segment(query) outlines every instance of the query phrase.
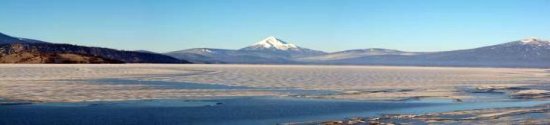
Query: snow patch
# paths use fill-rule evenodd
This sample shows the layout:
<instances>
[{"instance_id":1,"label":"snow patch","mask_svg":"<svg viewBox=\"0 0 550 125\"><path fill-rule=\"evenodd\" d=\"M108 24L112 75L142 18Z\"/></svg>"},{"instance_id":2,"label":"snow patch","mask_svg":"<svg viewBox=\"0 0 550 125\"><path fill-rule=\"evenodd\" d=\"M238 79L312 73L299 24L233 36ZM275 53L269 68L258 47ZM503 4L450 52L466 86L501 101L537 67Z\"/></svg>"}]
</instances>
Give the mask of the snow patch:
<instances>
[{"instance_id":1,"label":"snow patch","mask_svg":"<svg viewBox=\"0 0 550 125\"><path fill-rule=\"evenodd\" d=\"M272 36L266 38L265 39L254 44L253 46L260 46L264 48L274 48L280 50L284 50L295 49L299 48L296 45L287 43L283 41Z\"/></svg>"},{"instance_id":2,"label":"snow patch","mask_svg":"<svg viewBox=\"0 0 550 125\"><path fill-rule=\"evenodd\" d=\"M519 41L521 41L521 43L526 44L532 44L541 45L546 45L544 44L549 45L550 45L550 42L546 40L542 40L534 37L529 37L531 38L527 38Z\"/></svg>"},{"instance_id":3,"label":"snow patch","mask_svg":"<svg viewBox=\"0 0 550 125\"><path fill-rule=\"evenodd\" d=\"M529 43L538 41L540 40L534 37L529 37L531 38L522 39L521 42L524 43Z\"/></svg>"},{"instance_id":4,"label":"snow patch","mask_svg":"<svg viewBox=\"0 0 550 125\"><path fill-rule=\"evenodd\" d=\"M212 53L212 51L208 49L201 49L201 52L210 53Z\"/></svg>"}]
</instances>

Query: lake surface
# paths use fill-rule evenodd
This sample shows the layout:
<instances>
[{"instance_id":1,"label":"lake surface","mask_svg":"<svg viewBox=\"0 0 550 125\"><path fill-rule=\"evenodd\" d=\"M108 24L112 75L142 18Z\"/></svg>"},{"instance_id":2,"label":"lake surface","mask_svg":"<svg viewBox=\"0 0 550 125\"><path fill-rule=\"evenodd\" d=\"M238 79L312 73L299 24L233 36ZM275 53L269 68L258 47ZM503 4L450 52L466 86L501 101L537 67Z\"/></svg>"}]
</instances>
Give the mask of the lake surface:
<instances>
[{"instance_id":1,"label":"lake surface","mask_svg":"<svg viewBox=\"0 0 550 125\"><path fill-rule=\"evenodd\" d=\"M342 66L284 66L276 65L270 66L252 65L140 65L53 65L49 66L23 65L3 66L0 75L1 97L9 100L0 100L0 125L172 125L191 125L195 124L218 125L249 125L315 121L340 120L347 118L377 116L383 114L419 114L460 110L531 106L548 103L548 101L538 101L511 99L507 93L479 92L467 91L489 83L496 85L545 83L548 78L538 69L507 69L489 68L485 69L467 68L394 67ZM384 92L379 94L394 97L398 95L412 95L396 98L403 101L353 101L344 99L368 99L372 96L355 96L353 91L368 93L377 91ZM429 96L432 89L438 90L434 97L450 97L462 94L476 97L454 101L454 100L423 98ZM29 103L24 100L52 102L98 100L129 100L131 101L105 102L57 103ZM133 99L150 99L152 98L167 98L163 100L131 100ZM415 94L426 95L417 98Z\"/></svg>"},{"instance_id":2,"label":"lake surface","mask_svg":"<svg viewBox=\"0 0 550 125\"><path fill-rule=\"evenodd\" d=\"M243 98L200 100L144 100L113 102L56 103L47 103L23 105L8 105L0 106L0 124L4 125L34 125L38 124L61 125L177 125L200 124L230 124L241 125L270 124L338 119L354 117L359 116L364 117L392 113L418 113L441 112L459 110L487 108L530 106L546 103L548 101L527 101L483 102L455 103L451 101L441 100L397 101L392 102L376 101L361 101L339 100L313 99L283 98L267 97L241 97Z\"/></svg>"}]
</instances>

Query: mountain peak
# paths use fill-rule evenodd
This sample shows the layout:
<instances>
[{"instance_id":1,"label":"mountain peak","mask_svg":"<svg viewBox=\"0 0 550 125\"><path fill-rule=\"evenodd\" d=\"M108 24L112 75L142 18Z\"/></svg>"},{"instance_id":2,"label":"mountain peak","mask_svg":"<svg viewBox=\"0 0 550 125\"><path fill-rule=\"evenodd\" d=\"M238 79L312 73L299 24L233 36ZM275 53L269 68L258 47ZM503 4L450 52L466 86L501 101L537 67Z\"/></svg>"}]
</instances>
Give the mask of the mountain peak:
<instances>
[{"instance_id":1,"label":"mountain peak","mask_svg":"<svg viewBox=\"0 0 550 125\"><path fill-rule=\"evenodd\" d=\"M529 37L531 38L528 38L520 40L521 43L524 44L534 44L541 45L546 44L550 45L550 42L546 40L542 40L534 37Z\"/></svg>"},{"instance_id":2,"label":"mountain peak","mask_svg":"<svg viewBox=\"0 0 550 125\"><path fill-rule=\"evenodd\" d=\"M539 39L535 37L528 37L530 38L522 39L521 42L525 43L536 42L534 41L539 41Z\"/></svg>"},{"instance_id":3,"label":"mountain peak","mask_svg":"<svg viewBox=\"0 0 550 125\"><path fill-rule=\"evenodd\" d=\"M244 51L245 52L252 52L265 54L269 55L284 56L284 58L292 57L296 57L307 56L325 54L325 52L300 47L293 44L288 43L282 40L272 36L270 36L250 46L239 49L240 52Z\"/></svg>"},{"instance_id":4,"label":"mountain peak","mask_svg":"<svg viewBox=\"0 0 550 125\"><path fill-rule=\"evenodd\" d=\"M292 44L290 44L273 36L270 36L266 38L252 45L252 46L264 48L271 48L279 50L286 50L299 48L296 45Z\"/></svg>"}]
</instances>

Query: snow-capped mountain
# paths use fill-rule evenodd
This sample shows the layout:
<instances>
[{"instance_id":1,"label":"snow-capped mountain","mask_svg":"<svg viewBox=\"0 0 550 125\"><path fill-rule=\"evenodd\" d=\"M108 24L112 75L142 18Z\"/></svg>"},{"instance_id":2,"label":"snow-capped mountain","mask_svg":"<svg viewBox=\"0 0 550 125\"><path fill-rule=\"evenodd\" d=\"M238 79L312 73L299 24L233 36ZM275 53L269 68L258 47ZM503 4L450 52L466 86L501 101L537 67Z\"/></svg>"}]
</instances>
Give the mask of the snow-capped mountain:
<instances>
[{"instance_id":1,"label":"snow-capped mountain","mask_svg":"<svg viewBox=\"0 0 550 125\"><path fill-rule=\"evenodd\" d=\"M246 63L250 64L267 63L271 64L290 63L299 63L293 60L298 57L314 56L318 55L325 54L325 52L308 49L297 46L271 36L264 39L250 46L237 50L220 49L206 48L197 48L178 51L170 52L165 54L178 58L183 59L187 59L193 62L202 63Z\"/></svg>"},{"instance_id":2,"label":"snow-capped mountain","mask_svg":"<svg viewBox=\"0 0 550 125\"><path fill-rule=\"evenodd\" d=\"M276 38L272 36L270 36L252 45L241 49L242 50L271 50L286 51L290 51L299 50L299 47L293 44L290 44L282 40Z\"/></svg>"},{"instance_id":3,"label":"snow-capped mountain","mask_svg":"<svg viewBox=\"0 0 550 125\"><path fill-rule=\"evenodd\" d=\"M288 43L282 40L272 36L270 36L250 46L240 49L238 50L241 51L249 51L260 52L268 54L273 54L291 57L298 57L313 56L325 54L327 53L321 51L300 47L290 43Z\"/></svg>"}]
</instances>

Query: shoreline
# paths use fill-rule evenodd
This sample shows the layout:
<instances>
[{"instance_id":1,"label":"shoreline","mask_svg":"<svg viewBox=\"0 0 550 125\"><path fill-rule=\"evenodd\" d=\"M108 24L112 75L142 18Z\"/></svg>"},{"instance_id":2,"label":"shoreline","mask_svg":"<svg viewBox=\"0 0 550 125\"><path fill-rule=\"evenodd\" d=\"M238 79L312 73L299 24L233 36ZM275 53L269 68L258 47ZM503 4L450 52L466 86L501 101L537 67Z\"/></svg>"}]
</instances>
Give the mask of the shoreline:
<instances>
[{"instance_id":1,"label":"shoreline","mask_svg":"<svg viewBox=\"0 0 550 125\"><path fill-rule=\"evenodd\" d=\"M497 123L506 124L546 124L550 123L550 121L546 118L550 116L550 101L545 104L528 107L518 107L496 108L465 110L460 110L448 112L417 114L383 114L379 116L371 117L356 117L339 120L317 121L290 123L282 123L286 125L310 125L314 124L333 125L352 125L375 124L499 124ZM525 117L520 116L529 116L536 114L545 115L541 118Z\"/></svg>"}]
</instances>

